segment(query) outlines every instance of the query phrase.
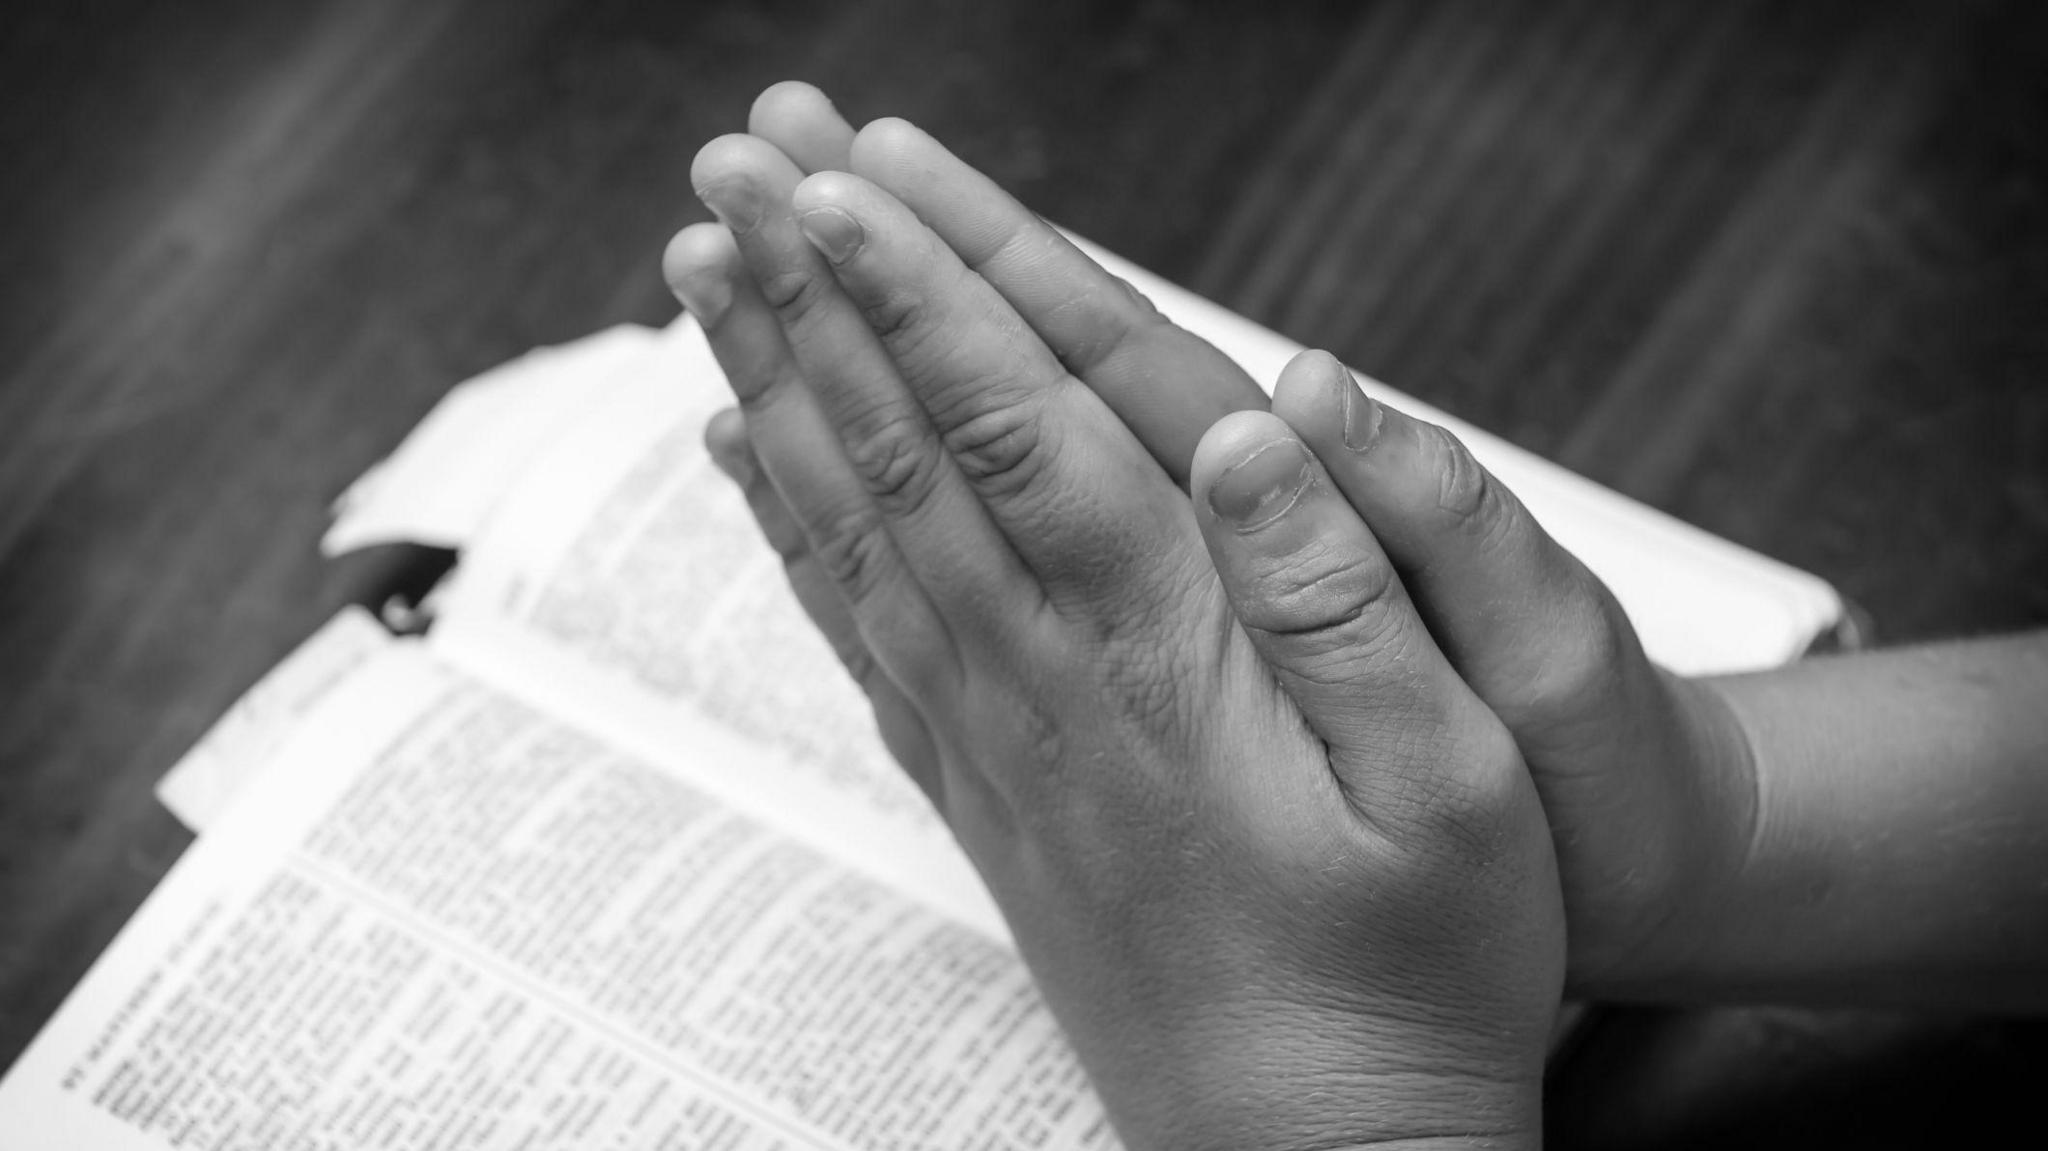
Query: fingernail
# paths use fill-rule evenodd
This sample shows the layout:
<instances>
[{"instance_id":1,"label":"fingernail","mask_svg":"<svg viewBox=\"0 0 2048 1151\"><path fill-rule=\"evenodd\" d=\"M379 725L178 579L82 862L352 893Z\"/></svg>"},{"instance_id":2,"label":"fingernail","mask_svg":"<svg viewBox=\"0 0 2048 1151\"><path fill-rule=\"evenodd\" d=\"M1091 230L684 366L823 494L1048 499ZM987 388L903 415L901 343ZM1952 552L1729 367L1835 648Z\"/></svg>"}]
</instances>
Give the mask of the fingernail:
<instances>
[{"instance_id":1,"label":"fingernail","mask_svg":"<svg viewBox=\"0 0 2048 1151\"><path fill-rule=\"evenodd\" d=\"M701 326L708 328L715 324L731 305L733 297L731 284L723 276L711 271L691 273L672 283L672 289Z\"/></svg>"},{"instance_id":2,"label":"fingernail","mask_svg":"<svg viewBox=\"0 0 2048 1151\"><path fill-rule=\"evenodd\" d=\"M864 232L859 222L843 210L832 207L822 207L807 211L799 217L799 226L806 237L833 264L843 264L857 253L864 242Z\"/></svg>"},{"instance_id":3,"label":"fingernail","mask_svg":"<svg viewBox=\"0 0 2048 1151\"><path fill-rule=\"evenodd\" d=\"M725 226L736 235L746 235L759 224L763 214L763 201L758 189L748 180L726 180L697 189L697 195Z\"/></svg>"},{"instance_id":4,"label":"fingernail","mask_svg":"<svg viewBox=\"0 0 2048 1151\"><path fill-rule=\"evenodd\" d=\"M1363 393L1345 372L1338 382L1343 394L1343 441L1346 448L1353 452L1365 452L1375 442L1381 427L1383 413L1379 404Z\"/></svg>"},{"instance_id":5,"label":"fingernail","mask_svg":"<svg viewBox=\"0 0 2048 1151\"><path fill-rule=\"evenodd\" d=\"M1276 439L1261 447L1241 461L1225 469L1210 487L1208 499L1218 518L1242 531L1253 531L1279 519L1295 505L1314 477L1310 458L1304 446L1292 439Z\"/></svg>"}]
</instances>

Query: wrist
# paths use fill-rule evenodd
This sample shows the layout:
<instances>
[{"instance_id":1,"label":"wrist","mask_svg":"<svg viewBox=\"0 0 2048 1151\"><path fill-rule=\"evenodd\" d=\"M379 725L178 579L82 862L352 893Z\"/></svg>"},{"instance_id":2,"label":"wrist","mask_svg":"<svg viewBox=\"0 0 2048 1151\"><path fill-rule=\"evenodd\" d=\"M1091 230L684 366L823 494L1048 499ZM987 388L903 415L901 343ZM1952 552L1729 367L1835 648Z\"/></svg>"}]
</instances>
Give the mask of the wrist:
<instances>
[{"instance_id":1,"label":"wrist","mask_svg":"<svg viewBox=\"0 0 2048 1151\"><path fill-rule=\"evenodd\" d=\"M1495 1073L1421 1068L1365 1074L1316 1072L1265 1058L1210 1080L1220 1066L1203 1067L1207 1088L1182 1080L1172 1097L1136 1098L1119 1083L1098 1081L1124 1144L1134 1151L1347 1151L1354 1148L1414 1149L1539 1148L1542 1141L1543 1051L1537 1046L1516 1067Z\"/></svg>"},{"instance_id":2,"label":"wrist","mask_svg":"<svg viewBox=\"0 0 2048 1151\"><path fill-rule=\"evenodd\" d=\"M1644 987L1661 998L1815 1004L1910 1005L2001 1009L2042 1002L2038 957L2048 953L2040 828L2048 808L2048 728L2040 702L2048 685L2048 642L2026 638L1815 659L1768 671L1691 682L1710 757L1701 761L1741 802L1714 814L1710 861L1684 895Z\"/></svg>"},{"instance_id":3,"label":"wrist","mask_svg":"<svg viewBox=\"0 0 2048 1151\"><path fill-rule=\"evenodd\" d=\"M1477 1126L1467 1129L1445 1129L1442 1134L1401 1136L1362 1141L1349 1145L1347 1151L1503 1151L1539 1151L1543 1142L1539 1108L1527 1122L1500 1129Z\"/></svg>"},{"instance_id":4,"label":"wrist","mask_svg":"<svg viewBox=\"0 0 2048 1151\"><path fill-rule=\"evenodd\" d=\"M1629 929L1605 931L1604 946L1581 951L1575 945L1567 995L1577 998L1628 1000L1664 996L1685 983L1706 949L1724 928L1734 892L1749 861L1760 816L1757 763L1752 736L1719 679L1686 677L1658 669L1662 736L1656 762L1642 765L1665 779L1668 791L1646 840L1663 845L1646 866L1658 879L1639 888L1633 907L1621 918Z\"/></svg>"},{"instance_id":5,"label":"wrist","mask_svg":"<svg viewBox=\"0 0 2048 1151\"><path fill-rule=\"evenodd\" d=\"M1539 1151L1543 1144L1540 1113L1526 1123L1500 1129L1480 1124L1469 1128L1446 1127L1433 1134L1403 1132L1387 1134L1363 1132L1341 1137L1338 1142L1325 1142L1325 1137L1276 1134L1249 1141L1233 1139L1213 1145L1243 1151L1255 1148L1265 1151L1482 1151ZM1189 1151L1192 1147L1209 1144L1192 1144L1175 1140L1151 1144L1127 1140L1127 1147L1156 1146L1162 1150Z\"/></svg>"}]
</instances>

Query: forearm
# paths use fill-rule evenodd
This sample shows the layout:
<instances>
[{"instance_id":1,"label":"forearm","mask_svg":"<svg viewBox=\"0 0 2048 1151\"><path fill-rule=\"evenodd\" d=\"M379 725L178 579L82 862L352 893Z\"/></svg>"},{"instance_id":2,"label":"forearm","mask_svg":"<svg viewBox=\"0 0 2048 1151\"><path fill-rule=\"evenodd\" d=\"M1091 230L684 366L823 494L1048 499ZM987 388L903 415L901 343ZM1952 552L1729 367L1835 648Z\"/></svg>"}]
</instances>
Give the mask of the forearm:
<instances>
[{"instance_id":1,"label":"forearm","mask_svg":"<svg viewBox=\"0 0 2048 1151\"><path fill-rule=\"evenodd\" d=\"M1741 817L1716 821L1726 830L1653 948L1614 994L1729 1000L1919 1005L1998 1010L2048 1009L2048 631L2015 637L1818 659L1765 673L1694 681L1704 706L1722 709L1704 766L1749 785Z\"/></svg>"}]
</instances>

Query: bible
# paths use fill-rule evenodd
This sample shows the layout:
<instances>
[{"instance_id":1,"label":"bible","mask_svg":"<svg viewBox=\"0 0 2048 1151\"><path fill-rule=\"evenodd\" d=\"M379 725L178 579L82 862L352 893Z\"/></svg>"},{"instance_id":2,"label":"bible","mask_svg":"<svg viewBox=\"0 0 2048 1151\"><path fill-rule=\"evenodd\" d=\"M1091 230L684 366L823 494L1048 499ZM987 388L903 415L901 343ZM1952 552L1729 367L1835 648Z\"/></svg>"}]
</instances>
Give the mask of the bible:
<instances>
[{"instance_id":1,"label":"bible","mask_svg":"<svg viewBox=\"0 0 2048 1151\"><path fill-rule=\"evenodd\" d=\"M796 605L737 493L713 468L699 441L705 418L730 400L701 334L686 317L662 331L628 326L525 357L456 388L402 446L342 498L329 550L405 541L457 549L460 563L425 605L433 624L398 636L360 609L336 618L254 688L164 779L159 796L201 835L0 1084L0 1143L27 1148L375 1147L415 1151L586 1148L1112 1148L1115 1136L976 876L920 793L889 762L862 699ZM1368 380L1373 395L1448 426L1613 588L1656 660L1685 673L1740 670L1791 660L1838 624L1843 605L1824 582L1680 524ZM1269 385L1295 345L1091 248L1182 324L1205 336Z\"/></svg>"}]
</instances>

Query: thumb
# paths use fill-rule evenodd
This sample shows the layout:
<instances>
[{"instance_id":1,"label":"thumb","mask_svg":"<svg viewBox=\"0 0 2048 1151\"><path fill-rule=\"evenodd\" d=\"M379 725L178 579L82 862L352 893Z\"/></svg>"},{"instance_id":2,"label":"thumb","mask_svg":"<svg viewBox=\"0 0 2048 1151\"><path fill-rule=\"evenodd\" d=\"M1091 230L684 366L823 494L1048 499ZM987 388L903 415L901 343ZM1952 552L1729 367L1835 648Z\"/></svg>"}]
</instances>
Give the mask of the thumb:
<instances>
[{"instance_id":1,"label":"thumb","mask_svg":"<svg viewBox=\"0 0 2048 1151\"><path fill-rule=\"evenodd\" d=\"M1502 796L1523 786L1524 769L1505 729L1451 667L1418 615L1386 554L1307 447L1285 422L1267 412L1239 412L1218 421L1196 447L1191 484L1204 537L1239 624L1311 728L1329 746L1331 770L1360 813L1393 839L1416 820L1432 831L1442 819L1499 809Z\"/></svg>"}]
</instances>

